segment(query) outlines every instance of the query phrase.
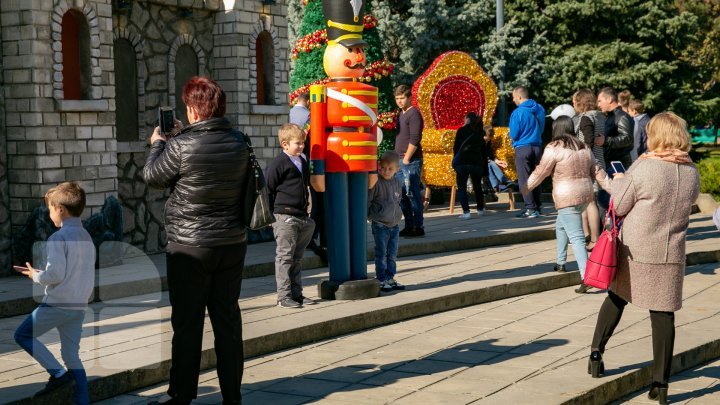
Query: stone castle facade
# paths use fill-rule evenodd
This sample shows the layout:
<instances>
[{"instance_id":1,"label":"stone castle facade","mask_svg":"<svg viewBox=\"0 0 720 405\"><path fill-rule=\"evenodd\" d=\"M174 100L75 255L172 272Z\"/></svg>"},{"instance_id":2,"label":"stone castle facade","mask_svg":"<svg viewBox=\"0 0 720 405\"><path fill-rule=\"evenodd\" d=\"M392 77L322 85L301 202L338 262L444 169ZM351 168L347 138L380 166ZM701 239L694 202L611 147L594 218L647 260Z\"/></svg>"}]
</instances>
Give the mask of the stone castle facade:
<instances>
[{"instance_id":1,"label":"stone castle facade","mask_svg":"<svg viewBox=\"0 0 720 405\"><path fill-rule=\"evenodd\" d=\"M185 121L185 109L180 96L183 83L193 75L208 75L216 80L227 93L227 117L250 137L260 160L266 161L276 153L276 128L287 120L289 62L288 49L287 8L284 0L4 0L0 4L0 216L0 274L10 268L12 235L25 224L32 210L42 204L45 190L63 181L79 181L87 192L88 206L84 216L98 212L107 197L117 196L124 208L124 240L149 253L161 251L165 241L163 229L163 206L168 192L147 188L140 176L147 152L147 141L157 123L157 107L172 106L181 120Z\"/></svg>"}]
</instances>

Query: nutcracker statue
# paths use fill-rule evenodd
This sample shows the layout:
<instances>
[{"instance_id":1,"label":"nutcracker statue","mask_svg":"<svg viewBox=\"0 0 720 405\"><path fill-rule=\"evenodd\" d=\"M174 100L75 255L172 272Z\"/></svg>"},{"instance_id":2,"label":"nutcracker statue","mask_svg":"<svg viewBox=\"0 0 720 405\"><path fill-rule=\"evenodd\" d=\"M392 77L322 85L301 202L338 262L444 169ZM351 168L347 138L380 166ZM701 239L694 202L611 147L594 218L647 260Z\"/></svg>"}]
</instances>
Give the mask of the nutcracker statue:
<instances>
[{"instance_id":1,"label":"nutcracker statue","mask_svg":"<svg viewBox=\"0 0 720 405\"><path fill-rule=\"evenodd\" d=\"M327 24L327 36L328 42L323 61L324 69L330 80L327 84L310 86L311 127L310 132L310 162L311 184L316 191L324 193L330 279L320 284L320 298L354 299L378 296L379 288L374 280L367 280L367 249L366 230L368 189L377 179L377 112L378 88L357 81L363 75L366 63L362 33L364 28L362 12L364 0L323 0L323 10Z\"/></svg>"}]
</instances>

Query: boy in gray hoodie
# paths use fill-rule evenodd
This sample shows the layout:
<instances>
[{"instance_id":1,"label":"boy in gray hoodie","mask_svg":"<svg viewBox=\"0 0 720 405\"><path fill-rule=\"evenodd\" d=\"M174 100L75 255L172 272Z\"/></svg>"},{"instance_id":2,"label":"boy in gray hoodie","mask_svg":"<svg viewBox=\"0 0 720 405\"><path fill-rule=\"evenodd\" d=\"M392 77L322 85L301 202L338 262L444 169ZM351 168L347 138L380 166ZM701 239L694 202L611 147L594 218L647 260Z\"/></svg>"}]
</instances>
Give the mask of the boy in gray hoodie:
<instances>
[{"instance_id":1,"label":"boy in gray hoodie","mask_svg":"<svg viewBox=\"0 0 720 405\"><path fill-rule=\"evenodd\" d=\"M381 291L388 292L394 290L404 290L406 287L395 281L394 276L396 272L396 261L399 237L399 224L402 218L402 212L400 204L402 189L401 181L395 175L399 169L399 155L393 151L386 151L381 157L379 167L379 179L373 188L369 190L368 203L368 213L375 244L375 264L376 276L381 285Z\"/></svg>"}]
</instances>

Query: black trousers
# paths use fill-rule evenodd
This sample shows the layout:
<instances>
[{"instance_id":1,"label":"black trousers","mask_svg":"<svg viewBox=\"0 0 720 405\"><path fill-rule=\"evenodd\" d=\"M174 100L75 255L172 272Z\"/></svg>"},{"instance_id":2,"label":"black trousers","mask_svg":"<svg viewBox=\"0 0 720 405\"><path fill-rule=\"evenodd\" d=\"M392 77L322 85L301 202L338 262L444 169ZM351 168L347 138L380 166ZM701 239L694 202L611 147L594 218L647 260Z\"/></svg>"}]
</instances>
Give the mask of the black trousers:
<instances>
[{"instance_id":1,"label":"black trousers","mask_svg":"<svg viewBox=\"0 0 720 405\"><path fill-rule=\"evenodd\" d=\"M529 177L536 167L540 162L542 154L542 148L538 146L533 146L528 145L515 148L515 162L519 185L526 185ZM541 205L541 199L542 191L540 185L526 195L523 195L526 210L534 211L540 209Z\"/></svg>"},{"instance_id":2,"label":"black trousers","mask_svg":"<svg viewBox=\"0 0 720 405\"><path fill-rule=\"evenodd\" d=\"M669 379L671 369L675 335L674 318L674 312L663 312L650 310L650 315L652 331L653 357L653 381L667 384ZM600 309L591 347L596 348L603 353L608 342L620 320L627 302L613 292L609 292Z\"/></svg>"},{"instance_id":3,"label":"black trousers","mask_svg":"<svg viewBox=\"0 0 720 405\"><path fill-rule=\"evenodd\" d=\"M217 372L224 404L241 403L241 382L243 371L243 349L241 316L238 304L246 249L246 243L209 248L193 247L169 243L166 250L168 290L172 310L171 321L173 330L172 347L172 361L168 394L174 398L187 402L197 397L205 312L206 307L212 324L215 339L214 343L217 360Z\"/></svg>"}]
</instances>

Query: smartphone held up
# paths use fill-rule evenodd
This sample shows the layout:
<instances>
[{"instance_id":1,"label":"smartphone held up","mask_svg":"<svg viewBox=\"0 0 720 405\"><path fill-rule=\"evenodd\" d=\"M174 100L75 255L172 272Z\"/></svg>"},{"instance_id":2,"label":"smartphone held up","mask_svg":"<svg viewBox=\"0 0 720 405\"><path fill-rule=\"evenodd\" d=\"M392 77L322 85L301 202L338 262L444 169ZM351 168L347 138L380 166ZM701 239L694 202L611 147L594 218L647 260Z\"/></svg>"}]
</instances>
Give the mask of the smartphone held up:
<instances>
[{"instance_id":1,"label":"smartphone held up","mask_svg":"<svg viewBox=\"0 0 720 405\"><path fill-rule=\"evenodd\" d=\"M625 173L625 169L623 165L620 161L610 161L611 167L614 173Z\"/></svg>"},{"instance_id":2,"label":"smartphone held up","mask_svg":"<svg viewBox=\"0 0 720 405\"><path fill-rule=\"evenodd\" d=\"M163 135L171 135L173 131L175 123L174 124L175 118L174 111L172 107L163 106L158 108L158 119L160 131Z\"/></svg>"}]
</instances>

